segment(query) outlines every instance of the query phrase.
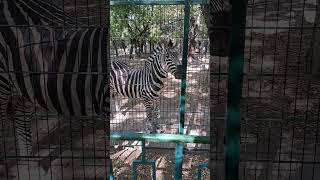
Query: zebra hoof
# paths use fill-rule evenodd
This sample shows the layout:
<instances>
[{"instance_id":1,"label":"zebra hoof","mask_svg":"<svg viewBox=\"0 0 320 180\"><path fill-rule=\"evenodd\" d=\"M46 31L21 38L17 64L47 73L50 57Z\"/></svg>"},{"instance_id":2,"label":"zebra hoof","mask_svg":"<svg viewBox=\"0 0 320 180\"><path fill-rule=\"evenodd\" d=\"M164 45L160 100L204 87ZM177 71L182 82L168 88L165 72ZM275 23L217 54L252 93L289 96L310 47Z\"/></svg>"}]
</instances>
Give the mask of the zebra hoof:
<instances>
[{"instance_id":1,"label":"zebra hoof","mask_svg":"<svg viewBox=\"0 0 320 180\"><path fill-rule=\"evenodd\" d=\"M165 132L163 129L157 129L157 133L162 134Z\"/></svg>"},{"instance_id":2,"label":"zebra hoof","mask_svg":"<svg viewBox=\"0 0 320 180\"><path fill-rule=\"evenodd\" d=\"M151 125L147 125L146 132L147 133L153 134L151 133L153 133L153 129Z\"/></svg>"},{"instance_id":3,"label":"zebra hoof","mask_svg":"<svg viewBox=\"0 0 320 180\"><path fill-rule=\"evenodd\" d=\"M159 126L156 126L154 130L156 133L161 134L165 132L164 129Z\"/></svg>"}]
</instances>

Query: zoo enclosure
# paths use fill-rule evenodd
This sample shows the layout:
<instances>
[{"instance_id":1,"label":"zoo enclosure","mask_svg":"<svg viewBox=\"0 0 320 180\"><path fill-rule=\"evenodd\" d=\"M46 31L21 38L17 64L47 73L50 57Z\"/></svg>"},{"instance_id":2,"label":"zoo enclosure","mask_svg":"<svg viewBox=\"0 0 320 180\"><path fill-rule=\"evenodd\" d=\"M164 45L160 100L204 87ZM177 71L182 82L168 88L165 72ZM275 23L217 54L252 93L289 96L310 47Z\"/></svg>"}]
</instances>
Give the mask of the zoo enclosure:
<instances>
[{"instance_id":1,"label":"zoo enclosure","mask_svg":"<svg viewBox=\"0 0 320 180\"><path fill-rule=\"evenodd\" d=\"M183 45L183 66L185 66L185 71L186 69L187 61L189 49L188 46L188 37L189 33L188 31L189 17L190 10L187 10L190 8L189 5L185 5L184 10L185 8L185 18L183 19L178 19L179 17L179 13L177 18L176 19L169 16L174 16L176 15L174 13L168 14L170 15L166 18L161 19L163 21L169 21L164 26L173 32L169 36L174 38L178 42L182 41L182 37L184 38ZM177 6L177 5L185 3L189 3L188 2L182 1L150 1L129 2L129 3L125 1L113 1L115 2L111 2L111 4L116 5L123 5L127 4L134 5L132 4L139 5L158 5L160 8L160 12L157 13L161 13L161 9L162 7L162 12L166 10L166 4L168 8L169 7L168 10L173 9L180 9L180 11L183 11L183 7L179 6ZM180 110L180 113L183 113L182 115L180 114L180 125L176 126L171 126L174 128L169 127L166 132L170 133L170 134L166 134L164 135L168 138L173 137L178 137L180 136L171 135L172 132L173 133L184 133L184 116L184 112ZM179 146L179 148L177 148L177 157L180 156L178 160L177 158L176 165L176 167L181 169L176 169L176 177L177 179L181 179L182 171L181 173L182 164L182 160L181 162L182 156L182 150L183 146ZM128 140L129 136L125 136L127 133L117 133L117 131L128 131L128 129L124 130L125 129L113 128L111 129L116 132L111 135L111 138L119 139L123 140L127 138ZM112 43L116 48L114 52L115 52L115 56L112 58L119 58L120 56L120 52L119 52L121 48L117 49L117 45L115 42L119 36L117 36L112 38ZM184 74L184 80L182 80L182 85L180 86L184 88L181 93L183 98L181 100L181 104L184 104L184 96L186 85L185 86L186 80L186 74ZM155 11L159 8L154 8L154 6L150 7L149 6L150 13L145 13L151 17L158 12ZM208 76L209 74L207 68L208 70L208 60L205 65L204 63L202 66L206 72L203 72L204 76L207 76L206 80L208 80ZM209 134L208 130L209 124L203 124L204 123L198 125L201 126L206 129L200 129L205 132L203 133ZM149 48L138 47L139 48L138 53L145 53L146 49L152 49L152 47L151 42ZM118 22L121 18L115 14L113 15L115 16L111 15L111 20L112 22L112 17L117 18L118 18L117 21L116 25L118 25L122 22ZM157 26L158 26L157 22L147 21L146 24L148 23L150 24L146 25L142 24L142 26L152 26L153 22ZM134 9L129 16L131 19L135 19L135 15ZM206 115L200 115L202 116L207 118L202 118L208 123L208 110ZM150 41L157 41L152 39L152 38L159 39L159 35L155 34L156 36L151 38ZM125 43L122 39L122 42L120 43L122 47L125 47ZM136 129L131 129L131 131L133 130L137 131L138 130L144 130L141 127ZM202 3L204 2L197 1L191 3L195 4ZM157 142L171 142L169 141L163 141L166 139L165 138ZM126 48L123 48L123 49L122 53L126 54ZM201 104L202 108L207 108L208 106ZM184 34L180 33L182 28L184 29ZM117 121L115 119L114 123L115 127L117 125ZM137 11L141 11L138 6L135 10ZM166 93L167 88L168 89L172 87L166 87L164 92ZM133 48L131 47L130 54L130 58L132 55L131 53ZM194 111L189 114L196 113L197 113L198 110ZM181 109L185 109L184 105L181 105ZM122 127L126 127L126 123L120 126ZM120 134L126 137L120 138L119 138ZM113 35L117 35L115 31L114 33L110 33ZM168 115L170 111L166 110L168 111L162 114L164 114L168 113ZM160 146L160 148L164 148L167 146ZM182 136L179 138L182 139L186 137ZM204 109L204 112L198 112L201 113L206 113ZM122 10L126 10L123 6ZM204 91L208 89L204 87ZM137 121L136 117L133 121ZM131 44L134 41L130 40ZM200 82L198 87L201 87ZM137 110L132 112L137 113ZM165 17L165 13L164 13L160 15L164 15ZM207 46L205 50L207 53ZM118 138L113 137L117 135ZM170 5L174 5L176 6L168 6ZM167 118L171 118L169 115ZM111 123L111 128L113 124L113 123ZM143 144L143 150L144 148L144 142ZM151 145L155 146L155 143ZM115 27L113 30L116 31ZM132 132L130 135L133 136ZM164 137L163 134L160 136ZM143 18L140 22L144 20ZM132 124L129 124L129 128L130 126ZM172 147L173 143L172 145L168 147ZM164 5L165 6L161 6L159 5ZM191 98L188 99L191 101ZM184 19L184 23L182 22ZM151 31L151 35L152 37L152 33ZM177 102L174 104L178 104ZM201 30L204 31L204 29ZM186 73L186 71L183 72ZM130 30L131 26L129 29ZM207 95L208 97L208 92ZM129 26L129 22L128 25Z\"/></svg>"},{"instance_id":2,"label":"zoo enclosure","mask_svg":"<svg viewBox=\"0 0 320 180\"><path fill-rule=\"evenodd\" d=\"M240 51L236 51L231 54L232 55L232 59L235 61L239 60L238 61L238 64L239 62L240 64L242 60L241 57L241 47L240 49L239 47ZM236 140L235 142L233 142L233 143L233 147L234 146L237 146L237 135L235 137L227 136L227 140L229 140L226 142L229 142ZM241 85L241 81L241 80L236 82L232 81L230 81L228 82L235 83L238 85L236 85L234 86L234 84L230 84L233 85L235 88L235 86L239 86L237 87L241 89L240 87L242 86L238 84L236 83L239 83L239 81ZM242 33L241 32L241 28L244 28L240 25L244 25L240 23L239 26L236 26L240 32L237 34L240 34L240 37ZM239 119L236 119L240 117L239 116L235 115L237 116L233 116L230 118L236 118L235 121L236 124L235 125L236 127ZM230 168L234 170L232 171L234 172L230 173L230 177L234 176L232 177L236 176L235 169L232 168ZM233 96L233 94L234 94L239 97L241 96L235 94L239 93L235 91L233 92L229 91L232 93L229 93ZM237 67L238 66L233 67L235 68L234 70L240 72L239 69L236 68L238 68L242 69L241 68L241 66ZM232 104L233 100L235 100L235 102L237 101L237 97L233 97L232 99L234 99L229 102ZM232 158L228 160L227 163L229 160L233 161L232 160L238 161L236 159L232 159L235 158L237 158L237 156L234 156L233 157L233 158ZM241 74L232 74L236 77L241 77ZM237 41L239 37L235 36L233 37L235 41ZM238 55L236 55L238 59L236 59L233 58L234 53L235 54L236 54ZM239 44L237 45L240 45L240 48L242 43L241 41L242 40L238 41ZM182 173L181 172L181 171L179 172L178 168L176 171L176 173ZM236 130L234 131L232 130L233 133L237 131ZM238 106L237 104L233 104L233 105ZM233 155L235 154L228 154L231 155L231 156ZM240 54L237 54L238 53L240 52ZM145 3L146 2L142 3L145 4ZM183 47L186 48L186 46ZM187 60L185 59L184 59L185 61ZM234 108L237 109L237 107ZM235 173L235 174L233 174L231 173ZM244 21L239 21L242 22ZM231 127L233 126L232 124ZM241 15L243 15L242 13ZM187 42L186 40L185 42ZM185 50L184 52L186 52ZM185 53L184 55L186 55ZM236 61L235 64L236 63L237 63ZM241 92L240 90L239 92ZM230 122L232 122L231 120ZM236 134L238 133L234 133ZM241 40L241 37L240 38ZM183 123L183 120L182 121ZM236 139L233 139L234 138ZM230 145L231 145L232 143Z\"/></svg>"},{"instance_id":3,"label":"zoo enclosure","mask_svg":"<svg viewBox=\"0 0 320 180\"><path fill-rule=\"evenodd\" d=\"M241 106L240 151L239 179L252 180L258 180L319 179L319 135L319 79L315 75L320 71L314 71L315 67L319 67L319 62L315 52L311 53L310 48L319 48L319 1L295 1L276 1L252 0L248 2L246 19L244 72L242 100ZM211 171L215 178L219 179L224 177L225 166L223 137L224 135L225 119L212 118L211 125L211 134L215 137L210 150L212 166ZM211 84L226 84L228 80L228 62L213 56L210 71L214 75L210 77ZM213 86L210 90L214 95L211 99L211 109L215 115L225 112L219 107L226 105L218 102L227 98L226 94L219 93L218 88Z\"/></svg>"}]
</instances>

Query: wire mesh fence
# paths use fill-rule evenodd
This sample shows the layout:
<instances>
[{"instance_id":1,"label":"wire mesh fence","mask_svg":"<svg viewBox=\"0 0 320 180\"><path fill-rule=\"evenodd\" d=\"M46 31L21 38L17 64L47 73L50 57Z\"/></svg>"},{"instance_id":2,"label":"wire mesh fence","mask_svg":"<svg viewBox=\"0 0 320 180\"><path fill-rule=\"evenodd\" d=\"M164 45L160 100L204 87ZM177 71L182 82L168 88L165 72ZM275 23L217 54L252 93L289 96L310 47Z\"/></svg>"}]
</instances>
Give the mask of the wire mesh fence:
<instances>
[{"instance_id":1,"label":"wire mesh fence","mask_svg":"<svg viewBox=\"0 0 320 180\"><path fill-rule=\"evenodd\" d=\"M240 179L276 180L293 179L319 179L319 143L318 139L319 123L319 81L309 71L317 64L310 62L310 49L316 41L315 34L318 30L316 11L319 6L319 1L283 1L279 0L271 1L261 1L253 0L248 2L245 45L245 59L243 91L241 128ZM211 58L212 65L210 71L214 73L211 77L211 84L215 84L211 89L211 112L216 115L225 113L226 93L221 93L220 88L225 89L227 79L228 65L227 60L216 57ZM223 140L225 119L213 117L211 131L213 139L211 149L211 174L214 179L224 179L224 149Z\"/></svg>"},{"instance_id":2,"label":"wire mesh fence","mask_svg":"<svg viewBox=\"0 0 320 180\"><path fill-rule=\"evenodd\" d=\"M110 43L111 45L111 59L128 63L131 69L136 69L143 68L149 56L153 54L153 50L163 38L171 38L178 46L180 65L182 57L182 49L184 10L182 5L136 5L132 6L124 5L111 6L111 22L112 26ZM210 134L209 117L209 49L208 38L203 16L199 4L192 7L190 42L187 76L186 115L186 120L185 124L186 134L207 136ZM112 101L112 105L111 110L112 114L110 127L112 132L146 132L146 109L141 98L128 98L118 95ZM177 134L179 126L180 94L181 88L180 80L169 74L164 83L158 103L159 103L160 117L156 120L164 134ZM115 141L110 144L115 149L111 149L111 159L113 159L115 176L118 178L131 178L130 168L132 161L139 158L141 151L141 142ZM150 142L146 143L147 151L147 159L153 159L157 160L157 177L160 179L173 179L174 173L174 153L175 143L154 143ZM184 147L188 150L184 158L186 166L184 172L184 178L192 177L196 178L196 166L200 163L207 162L209 154L209 145L188 144ZM150 170L143 170L139 172L142 178L150 178Z\"/></svg>"},{"instance_id":3,"label":"wire mesh fence","mask_svg":"<svg viewBox=\"0 0 320 180\"><path fill-rule=\"evenodd\" d=\"M109 142L106 138L106 132L109 132L109 119L104 115L98 113L101 109L99 98L105 97L104 93L108 78L106 71L108 67L108 45L104 42L108 40L109 5L108 1L84 0L78 0L74 1L64 0L55 1L51 0L36 1L20 0L1 0L0 5L0 117L0 179L30 179L34 180L41 179L106 179L109 168Z\"/></svg>"},{"instance_id":4,"label":"wire mesh fence","mask_svg":"<svg viewBox=\"0 0 320 180\"><path fill-rule=\"evenodd\" d=\"M104 35L98 36L93 34L95 28L104 27L109 23L108 1L65 0L51 1L1 0L0 5L0 85L1 125L0 177L6 179L59 179L106 178L108 169L109 143L105 138L106 132L145 131L145 109L139 100L116 97L120 112L112 106L110 124L107 117L91 113L97 102L92 102L92 95L85 96L79 89L88 89L84 80L76 86L79 91L73 91L75 77L87 77L91 83L108 73L96 67L92 61L96 58L107 60L107 53L110 49L111 58L128 62L132 69L141 67L161 37L168 36L174 39L182 52L183 6L114 6L111 10L111 32L110 47L105 45L100 52L101 57L85 54L91 60L84 60L82 52L88 49L92 52L102 43ZM288 1L276 0L252 0L248 2L243 93L241 131L240 179L278 179L320 179L319 168L319 119L320 113L319 80L310 73L319 67L316 56L319 40L319 2L315 0L292 0ZM209 41L205 24L203 9L194 5L192 11L189 57L187 76L186 134L197 135L211 135L213 141L210 147L211 177L224 179L224 135L227 94L226 89L228 70L228 59L209 55ZM160 117L157 121L165 133L177 133L179 115L180 81L169 75L160 98ZM140 156L141 150L132 148L140 142L112 142L111 158L117 161L114 169L119 179L130 179L129 167L132 161ZM159 179L171 179L174 172L173 159L174 144L166 143L148 143L147 158L157 160ZM184 179L195 176L195 165L208 161L209 146L191 144L184 146L188 150L184 158ZM71 116L64 113L72 109L76 112L86 111L87 116ZM88 109L74 110L83 102L88 101ZM140 169L141 176L148 178L149 169ZM60 84L58 80L49 81L50 77L60 77L64 83ZM31 148L23 147L30 137ZM102 67L108 70L108 65L102 63ZM63 46L66 41L65 35L71 40ZM48 110L60 108L60 112ZM81 51L71 51L80 47ZM55 95L51 90L57 90Z\"/></svg>"}]
</instances>

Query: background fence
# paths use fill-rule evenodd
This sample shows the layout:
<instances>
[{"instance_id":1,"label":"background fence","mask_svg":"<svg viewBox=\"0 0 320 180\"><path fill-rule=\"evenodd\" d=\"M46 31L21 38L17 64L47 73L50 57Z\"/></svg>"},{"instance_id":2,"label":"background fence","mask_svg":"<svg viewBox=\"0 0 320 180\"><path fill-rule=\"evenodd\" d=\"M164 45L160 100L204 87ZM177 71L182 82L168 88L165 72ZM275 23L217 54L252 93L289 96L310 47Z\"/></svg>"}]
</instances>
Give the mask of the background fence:
<instances>
[{"instance_id":1,"label":"background fence","mask_svg":"<svg viewBox=\"0 0 320 180\"><path fill-rule=\"evenodd\" d=\"M112 27L111 36L111 59L119 59L130 64L133 69L138 68L143 66L145 61L161 38L166 37L170 37L178 44L180 51L180 61L182 58L182 50L184 6L180 5L134 5L130 6L126 5L111 6L111 23ZM187 78L186 111L186 120L185 124L186 134L208 136L210 133L209 122L209 48L207 32L200 5L192 6L190 33L190 46L188 63ZM129 99L119 96L112 100L120 103L120 111L113 107L111 109L113 116L111 120L111 132L141 132L145 131L145 109L142 103L137 99ZM160 98L160 118L157 120L165 134L178 134L179 122L180 80L176 80L172 75L169 75ZM141 150L132 146L141 145L140 142L115 141L111 143L115 149L111 149L111 157L113 160L116 177L121 178L130 178L129 169L133 160L139 157ZM151 143L146 143L147 151L147 159L157 159L157 176L161 179L172 179L174 174L174 153L175 143ZM188 144L184 147L190 150L184 158L187 165L184 170L184 178L192 177L196 177L195 167L201 162L207 162L209 155L209 146L200 144ZM149 171L140 171L143 176L149 176Z\"/></svg>"},{"instance_id":2,"label":"background fence","mask_svg":"<svg viewBox=\"0 0 320 180\"><path fill-rule=\"evenodd\" d=\"M315 35L319 30L319 24L316 24L316 10L319 5L319 1L294 1L262 1L252 0L248 2L245 46L245 60L242 104L240 170L240 179L276 180L301 179L319 179L320 175L318 171L319 167L319 89L319 80L312 76L310 70L316 65L318 60L316 57L310 58L310 48L320 39L315 39ZM218 117L224 113L226 95L218 89L224 89L227 80L228 64L226 59L211 56L212 65L210 71L212 72L211 83L211 112L215 115L211 117L211 136L214 144L210 147L211 151L211 175L215 178L221 179L224 175L224 151L223 138L225 121Z\"/></svg>"},{"instance_id":3,"label":"background fence","mask_svg":"<svg viewBox=\"0 0 320 180\"><path fill-rule=\"evenodd\" d=\"M0 179L18 179L25 180L50 179L54 180L69 179L106 179L109 168L109 140L106 140L106 132L109 132L109 118L88 116L83 118L77 117L66 117L54 112L49 112L36 106L37 104L30 102L15 90L9 96L13 99L18 101L13 101L15 108L24 103L24 107L32 107L34 111L32 115L23 113L24 108L18 115L7 111L4 106L5 102L1 96L0 119ZM49 74L53 76L60 74L70 77L70 73L57 70L51 67L44 71L35 70L43 61L57 65L54 67L60 67L56 61L65 62L67 56L73 57L70 51L63 55L59 54L58 47L64 39L57 39L71 31L83 31L101 27L108 29L109 15L109 1L83 0L48 0L38 1L16 0L2 0L0 4L0 30L0 51L1 71L3 62L12 63L7 53L18 52L11 57L16 64L25 61L34 68L27 72L22 71L19 67L15 67L16 73L21 75L26 79L30 78L34 89L38 92L37 96L43 93L47 93L46 89L41 89L43 84L39 86L37 79L42 79ZM19 126L26 129L22 133L27 133L29 127L14 123L14 118L31 119L32 154L21 154L22 150L18 143L18 135L15 129ZM86 75L78 69L73 71L72 77L84 76L91 77L95 76L93 66L88 66ZM1 95L4 81L2 79L8 75L8 70L0 72L1 82ZM108 63L108 55L103 51L100 56ZM67 59L77 63L81 60L76 58ZM17 37L5 41L7 35ZM89 43L84 52L92 50ZM19 54L24 58L19 59L12 58ZM104 39L95 41L95 46ZM49 100L44 98L44 103L48 104ZM53 33L56 39L51 40ZM2 22L9 22L8 25ZM70 66L75 65L70 62Z\"/></svg>"}]
</instances>

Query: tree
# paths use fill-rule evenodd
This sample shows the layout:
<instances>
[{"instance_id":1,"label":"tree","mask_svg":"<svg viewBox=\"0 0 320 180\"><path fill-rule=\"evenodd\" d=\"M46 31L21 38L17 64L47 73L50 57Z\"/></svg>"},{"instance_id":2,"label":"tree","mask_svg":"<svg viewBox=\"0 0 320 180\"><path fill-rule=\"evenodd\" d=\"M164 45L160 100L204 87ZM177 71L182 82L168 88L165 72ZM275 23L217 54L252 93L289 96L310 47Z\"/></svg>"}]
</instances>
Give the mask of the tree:
<instances>
[{"instance_id":1,"label":"tree","mask_svg":"<svg viewBox=\"0 0 320 180\"><path fill-rule=\"evenodd\" d=\"M162 15L160 12L160 7L138 6L113 6L111 12L111 32L113 37L113 41L120 41L123 45L123 42L129 41L131 45L130 50L130 56L132 55L134 48L136 51L136 53L142 53L145 49L147 42L151 44L158 41L161 36L163 35L163 31L160 29L159 25L160 19ZM117 43L113 42L114 45L117 52Z\"/></svg>"}]
</instances>

